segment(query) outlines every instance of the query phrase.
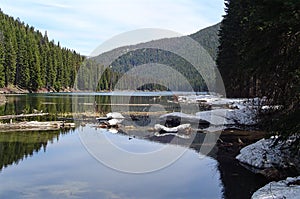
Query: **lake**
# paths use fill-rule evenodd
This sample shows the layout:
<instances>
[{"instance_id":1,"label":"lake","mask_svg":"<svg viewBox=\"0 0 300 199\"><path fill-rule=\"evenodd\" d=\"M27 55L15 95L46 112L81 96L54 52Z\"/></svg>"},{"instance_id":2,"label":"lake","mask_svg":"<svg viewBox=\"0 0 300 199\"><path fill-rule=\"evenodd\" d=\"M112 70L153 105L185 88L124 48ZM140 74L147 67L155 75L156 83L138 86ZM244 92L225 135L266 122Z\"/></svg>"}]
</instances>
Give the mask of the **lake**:
<instances>
[{"instance_id":1,"label":"lake","mask_svg":"<svg viewBox=\"0 0 300 199\"><path fill-rule=\"evenodd\" d=\"M82 123L78 119L78 125L75 129L46 132L0 132L0 198L212 198L250 198L253 192L268 182L263 177L252 173L242 167L228 152L226 148L216 145L210 153L203 155L199 152L203 144L203 138L207 135L199 133L195 134L191 143L187 146L184 138L169 136L157 137L144 131L145 124L141 128L124 130L117 133L106 129L97 128L97 123L86 122ZM115 109L128 110L133 112L152 111L177 111L181 108L176 103L172 103L173 93L137 93L133 94L115 93L96 93L85 94L55 93L57 94L43 94L9 95L7 104L0 107L0 115L30 113L34 111L51 113L50 116L35 118L41 120L53 120L77 112L93 112L100 115ZM116 99L114 107L109 105L112 101L112 97ZM150 154L155 154L152 159L143 158ZM134 157L121 155L132 153ZM113 150L117 148L120 152Z\"/></svg>"}]
</instances>

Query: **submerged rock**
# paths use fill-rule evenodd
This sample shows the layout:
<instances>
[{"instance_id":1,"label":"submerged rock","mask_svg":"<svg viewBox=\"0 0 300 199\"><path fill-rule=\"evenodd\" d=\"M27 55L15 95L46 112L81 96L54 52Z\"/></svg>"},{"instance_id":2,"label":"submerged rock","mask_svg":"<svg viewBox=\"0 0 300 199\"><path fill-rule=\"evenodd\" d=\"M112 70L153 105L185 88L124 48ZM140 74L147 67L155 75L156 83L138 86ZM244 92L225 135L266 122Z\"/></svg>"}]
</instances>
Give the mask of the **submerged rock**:
<instances>
[{"instance_id":1,"label":"submerged rock","mask_svg":"<svg viewBox=\"0 0 300 199\"><path fill-rule=\"evenodd\" d=\"M254 199L294 199L299 198L300 194L300 176L293 178L288 178L284 180L277 182L271 182L258 190L253 194L251 198Z\"/></svg>"}]
</instances>

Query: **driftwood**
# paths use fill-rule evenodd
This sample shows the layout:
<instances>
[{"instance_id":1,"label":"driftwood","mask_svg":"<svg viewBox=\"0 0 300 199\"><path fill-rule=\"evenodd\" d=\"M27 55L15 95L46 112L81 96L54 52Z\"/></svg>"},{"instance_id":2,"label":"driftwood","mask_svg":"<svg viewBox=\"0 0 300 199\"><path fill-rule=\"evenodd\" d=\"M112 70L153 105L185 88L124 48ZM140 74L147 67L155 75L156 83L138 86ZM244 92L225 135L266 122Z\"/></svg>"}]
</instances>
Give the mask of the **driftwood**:
<instances>
[{"instance_id":1,"label":"driftwood","mask_svg":"<svg viewBox=\"0 0 300 199\"><path fill-rule=\"evenodd\" d=\"M75 127L75 123L66 123L62 121L44 122L31 121L29 122L20 122L16 123L0 124L0 131L3 132L22 131L43 131L58 130L62 128L73 128Z\"/></svg>"},{"instance_id":2,"label":"driftwood","mask_svg":"<svg viewBox=\"0 0 300 199\"><path fill-rule=\"evenodd\" d=\"M29 117L44 116L49 115L49 113L31 113L33 114L28 114L12 115L8 115L0 116L1 121L2 120L9 119L22 118Z\"/></svg>"}]
</instances>

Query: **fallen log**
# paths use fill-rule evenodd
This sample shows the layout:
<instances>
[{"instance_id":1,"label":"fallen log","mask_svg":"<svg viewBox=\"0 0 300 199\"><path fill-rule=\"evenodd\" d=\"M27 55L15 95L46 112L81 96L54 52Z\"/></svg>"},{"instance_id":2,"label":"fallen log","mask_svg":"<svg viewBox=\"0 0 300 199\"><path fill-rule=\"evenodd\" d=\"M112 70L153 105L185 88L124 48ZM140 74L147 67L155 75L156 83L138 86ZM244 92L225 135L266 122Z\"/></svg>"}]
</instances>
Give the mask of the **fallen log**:
<instances>
[{"instance_id":1,"label":"fallen log","mask_svg":"<svg viewBox=\"0 0 300 199\"><path fill-rule=\"evenodd\" d=\"M0 124L0 132L4 132L21 131L45 131L58 130L64 128L73 128L75 127L75 123L66 123L62 121L44 122L31 121L29 122L22 122L14 123Z\"/></svg>"},{"instance_id":2,"label":"fallen log","mask_svg":"<svg viewBox=\"0 0 300 199\"><path fill-rule=\"evenodd\" d=\"M1 121L2 120L9 119L22 118L29 117L44 116L49 115L49 113L31 113L33 114L28 114L12 115L8 115L0 116Z\"/></svg>"}]
</instances>

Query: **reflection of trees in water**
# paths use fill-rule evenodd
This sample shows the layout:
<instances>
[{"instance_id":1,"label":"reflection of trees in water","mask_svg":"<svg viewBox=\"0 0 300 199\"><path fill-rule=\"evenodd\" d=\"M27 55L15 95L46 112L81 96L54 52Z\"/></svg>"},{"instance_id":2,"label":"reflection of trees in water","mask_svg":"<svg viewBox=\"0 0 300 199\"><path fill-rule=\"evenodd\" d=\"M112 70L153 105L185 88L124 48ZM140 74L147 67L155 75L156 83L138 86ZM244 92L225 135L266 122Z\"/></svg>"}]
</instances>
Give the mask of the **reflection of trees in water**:
<instances>
[{"instance_id":1,"label":"reflection of trees in water","mask_svg":"<svg viewBox=\"0 0 300 199\"><path fill-rule=\"evenodd\" d=\"M219 150L216 160L218 161L218 169L220 172L220 179L223 185L223 194L224 198L229 198L227 199L236 198L251 198L252 194L258 189L266 184L267 180L262 176L255 174L241 166L238 161L233 158L227 157L221 154L224 153Z\"/></svg>"},{"instance_id":2,"label":"reflection of trees in water","mask_svg":"<svg viewBox=\"0 0 300 199\"><path fill-rule=\"evenodd\" d=\"M96 108L96 112L103 113L107 113L112 111L117 112L148 112L151 106L159 105L164 107L167 111L176 111L178 108L178 104L173 104L166 101L170 100L171 96L96 96L95 99L96 104L97 104ZM143 104L146 106L141 106Z\"/></svg>"},{"instance_id":3,"label":"reflection of trees in water","mask_svg":"<svg viewBox=\"0 0 300 199\"><path fill-rule=\"evenodd\" d=\"M178 104L168 102L168 100L172 100L172 96L121 96L99 95L84 95L40 94L29 94L27 95L7 96L8 103L0 107L0 115L12 115L34 113L38 112L51 113L47 116L33 118L34 120L43 121L52 121L64 116L71 116L74 112L78 113L89 112L94 112L102 114L105 114L112 111L120 111L124 110L134 112L148 112L152 105L156 106L160 110L162 105L166 111L180 111L180 108ZM145 104L149 106L139 106L142 104ZM30 121L30 118L26 119Z\"/></svg>"},{"instance_id":4,"label":"reflection of trees in water","mask_svg":"<svg viewBox=\"0 0 300 199\"><path fill-rule=\"evenodd\" d=\"M27 95L7 96L8 102L4 105L0 107L0 115L11 115L24 114L42 112L51 114L49 116L41 117L35 117L34 120L47 120L51 121L56 119L58 113L68 113L72 112L72 96L55 95L39 94L25 94Z\"/></svg>"},{"instance_id":5,"label":"reflection of trees in water","mask_svg":"<svg viewBox=\"0 0 300 199\"><path fill-rule=\"evenodd\" d=\"M56 139L58 142L60 134L64 134L69 133L70 130L63 130L62 132L58 131L44 132L6 132L8 133L2 132L0 134L0 172L4 168L8 166L13 164L17 164L25 158L29 157L38 152L42 149L45 151L48 143L49 142L53 143Z\"/></svg>"},{"instance_id":6,"label":"reflection of trees in water","mask_svg":"<svg viewBox=\"0 0 300 199\"><path fill-rule=\"evenodd\" d=\"M251 198L252 194L258 189L263 186L268 182L262 175L255 174L241 166L235 158L239 151L239 146L234 145L230 147L224 146L217 144L208 155L218 162L217 170L218 169L220 173L220 180L222 181L223 191L223 197L228 199L235 198ZM194 140L190 146L185 145L187 142L183 139L177 137L171 136L154 137L148 138L152 141L163 143L175 143L179 145L188 147L194 150L199 153L206 134L197 133Z\"/></svg>"}]
</instances>

